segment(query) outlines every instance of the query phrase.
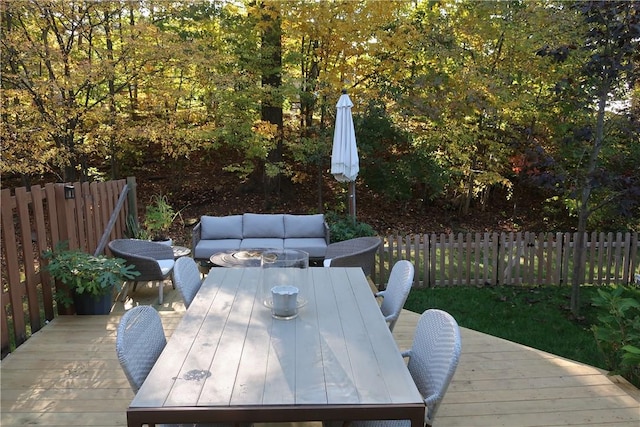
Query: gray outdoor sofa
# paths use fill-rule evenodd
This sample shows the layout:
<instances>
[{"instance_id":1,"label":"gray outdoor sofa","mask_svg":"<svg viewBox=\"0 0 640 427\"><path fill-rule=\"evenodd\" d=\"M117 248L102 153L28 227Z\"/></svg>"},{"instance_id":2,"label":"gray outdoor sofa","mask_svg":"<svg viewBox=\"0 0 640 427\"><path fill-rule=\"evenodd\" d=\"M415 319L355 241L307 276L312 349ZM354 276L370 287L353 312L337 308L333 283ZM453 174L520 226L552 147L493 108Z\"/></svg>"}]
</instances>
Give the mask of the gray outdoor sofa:
<instances>
[{"instance_id":1,"label":"gray outdoor sofa","mask_svg":"<svg viewBox=\"0 0 640 427\"><path fill-rule=\"evenodd\" d=\"M199 223L194 228L192 234L192 251L195 261L208 261L213 254L232 250L273 248L278 249L296 249L308 252L310 259L323 260L330 240L329 229L322 214L301 215L287 214L266 214L246 213L241 215L219 216L202 216Z\"/></svg>"}]
</instances>

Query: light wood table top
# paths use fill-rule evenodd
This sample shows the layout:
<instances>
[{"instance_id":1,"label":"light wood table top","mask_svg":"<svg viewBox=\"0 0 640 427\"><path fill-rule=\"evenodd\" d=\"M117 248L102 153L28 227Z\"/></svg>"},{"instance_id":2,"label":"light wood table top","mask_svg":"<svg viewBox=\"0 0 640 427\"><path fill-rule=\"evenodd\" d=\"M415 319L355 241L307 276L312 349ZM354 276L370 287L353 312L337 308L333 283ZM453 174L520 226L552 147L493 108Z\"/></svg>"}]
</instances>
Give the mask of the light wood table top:
<instances>
[{"instance_id":1,"label":"light wood table top","mask_svg":"<svg viewBox=\"0 0 640 427\"><path fill-rule=\"evenodd\" d=\"M411 419L413 427L423 426L424 404L360 268L318 268L309 268L308 302L293 320L275 320L261 301L260 268L212 269L147 379L127 409L128 426L140 426L144 423L263 422L317 421L368 419Z\"/></svg>"}]
</instances>

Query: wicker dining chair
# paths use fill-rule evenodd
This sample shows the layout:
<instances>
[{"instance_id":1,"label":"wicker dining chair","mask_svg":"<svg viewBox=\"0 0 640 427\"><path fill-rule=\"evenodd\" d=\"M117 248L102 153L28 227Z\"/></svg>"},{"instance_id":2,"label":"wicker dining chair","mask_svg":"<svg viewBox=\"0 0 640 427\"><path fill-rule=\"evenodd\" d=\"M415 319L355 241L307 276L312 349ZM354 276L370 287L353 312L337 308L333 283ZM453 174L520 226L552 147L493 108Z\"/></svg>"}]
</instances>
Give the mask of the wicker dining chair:
<instances>
[{"instance_id":1,"label":"wicker dining chair","mask_svg":"<svg viewBox=\"0 0 640 427\"><path fill-rule=\"evenodd\" d=\"M431 426L457 367L461 351L461 341L459 327L456 321L449 313L436 309L429 309L422 314L417 324L411 349L403 352L403 356L409 358L407 366L416 385L424 400L426 406L425 419L425 426ZM354 427L410 427L410 420L379 420L375 421L354 421L350 424Z\"/></svg>"},{"instance_id":2,"label":"wicker dining chair","mask_svg":"<svg viewBox=\"0 0 640 427\"><path fill-rule=\"evenodd\" d=\"M174 279L174 284L182 296L186 308L188 308L202 285L201 275L197 264L193 258L187 257L182 257L176 260L173 273Z\"/></svg>"},{"instance_id":3,"label":"wicker dining chair","mask_svg":"<svg viewBox=\"0 0 640 427\"><path fill-rule=\"evenodd\" d=\"M332 243L326 249L324 267L361 267L366 277L370 276L373 271L375 260L375 255L381 243L380 237L359 237L353 239Z\"/></svg>"},{"instance_id":4,"label":"wicker dining chair","mask_svg":"<svg viewBox=\"0 0 640 427\"><path fill-rule=\"evenodd\" d=\"M163 283L167 278L172 279L172 273L175 263L173 251L171 246L155 242L145 240L129 239L117 239L109 242L108 247L114 256L124 259L128 265L133 265L140 274L134 281L132 291L135 291L138 282L159 282L159 304L163 304ZM128 285L124 294L122 298L126 298L128 290Z\"/></svg>"},{"instance_id":5,"label":"wicker dining chair","mask_svg":"<svg viewBox=\"0 0 640 427\"><path fill-rule=\"evenodd\" d=\"M375 294L375 296L383 298L380 308L392 332L411 290L414 278L414 266L410 261L404 260L400 260L395 263L390 274L386 289Z\"/></svg>"},{"instance_id":6,"label":"wicker dining chair","mask_svg":"<svg viewBox=\"0 0 640 427\"><path fill-rule=\"evenodd\" d=\"M166 344L166 340L161 319L157 311L151 306L141 305L128 310L122 317L117 329L116 350L119 362L134 392L137 392L146 378Z\"/></svg>"},{"instance_id":7,"label":"wicker dining chair","mask_svg":"<svg viewBox=\"0 0 640 427\"><path fill-rule=\"evenodd\" d=\"M121 319L117 329L116 344L116 351L119 362L134 392L137 393L166 345L166 340L160 316L156 310L150 306L143 305L134 307L126 312ZM213 423L215 424L156 424L156 427L248 427L250 425L242 423L235 426L231 424Z\"/></svg>"}]
</instances>

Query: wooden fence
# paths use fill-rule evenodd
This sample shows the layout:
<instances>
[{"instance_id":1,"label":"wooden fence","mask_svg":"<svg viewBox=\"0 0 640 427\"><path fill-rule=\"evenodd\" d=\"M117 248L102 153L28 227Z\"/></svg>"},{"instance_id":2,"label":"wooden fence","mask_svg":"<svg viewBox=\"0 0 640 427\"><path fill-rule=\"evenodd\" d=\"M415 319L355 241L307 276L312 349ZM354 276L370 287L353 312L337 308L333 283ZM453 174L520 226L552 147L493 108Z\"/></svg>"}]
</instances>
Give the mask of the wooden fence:
<instances>
[{"instance_id":1,"label":"wooden fence","mask_svg":"<svg viewBox=\"0 0 640 427\"><path fill-rule=\"evenodd\" d=\"M137 212L134 178L109 182L77 183L72 184L74 198L65 198L65 184L48 184L43 187L17 188L13 193L8 189L2 189L0 203L2 241L1 266L2 285L1 302L1 331L2 357L14 346L19 345L56 315L56 305L53 297L55 286L43 267L42 251L53 248L58 241L68 241L71 248L78 248L91 253L102 253L107 240L124 237L128 212ZM558 285L572 283L576 233L523 233L420 234L405 236L386 236L378 254L372 278L379 286L385 283L391 266L399 259L409 259L416 267L415 286ZM631 284L639 266L639 251L638 232L630 233L592 233L587 236L582 264L585 270L579 282L594 284Z\"/></svg>"},{"instance_id":2,"label":"wooden fence","mask_svg":"<svg viewBox=\"0 0 640 427\"><path fill-rule=\"evenodd\" d=\"M559 285L572 283L577 233L538 233L520 232L516 233L486 233L428 234L386 237L378 255L373 279L378 284L384 283L390 267L399 259L407 259L413 262L416 270L414 286L505 285ZM634 275L640 272L638 233L592 233L586 235L582 262L583 270L579 282L583 284L603 285L608 284L630 284L634 282Z\"/></svg>"},{"instance_id":3,"label":"wooden fence","mask_svg":"<svg viewBox=\"0 0 640 427\"><path fill-rule=\"evenodd\" d=\"M103 252L106 241L123 236L126 226L126 216L131 208L135 209L135 190L135 179L102 182L63 184L47 184L43 187L37 186L16 188L12 195L11 189L2 189L0 195L2 246L1 260L2 278L0 329L3 358L9 350L11 345L19 346L31 334L42 328L46 321L53 319L57 308L54 299L55 286L43 267L42 251L54 248L59 241L67 241L72 249L78 248L89 253ZM119 201L123 207L117 215L112 215ZM108 235L103 232L110 228Z\"/></svg>"}]
</instances>

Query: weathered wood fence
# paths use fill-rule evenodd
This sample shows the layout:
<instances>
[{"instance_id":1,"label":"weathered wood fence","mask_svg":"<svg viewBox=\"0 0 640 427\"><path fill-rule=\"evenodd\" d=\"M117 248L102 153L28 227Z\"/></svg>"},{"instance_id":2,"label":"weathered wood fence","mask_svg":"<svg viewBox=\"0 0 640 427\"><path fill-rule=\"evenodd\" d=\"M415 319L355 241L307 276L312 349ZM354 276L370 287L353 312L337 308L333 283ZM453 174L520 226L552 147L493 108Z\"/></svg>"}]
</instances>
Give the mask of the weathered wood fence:
<instances>
[{"instance_id":1,"label":"weathered wood fence","mask_svg":"<svg viewBox=\"0 0 640 427\"><path fill-rule=\"evenodd\" d=\"M380 285L388 275L389 268L399 259L407 259L413 262L416 270L414 286L503 285L559 285L572 283L577 233L541 233L519 232L515 233L487 233L425 234L405 236L387 236L378 254L375 272L374 281ZM634 282L634 275L640 272L638 233L593 233L586 234L584 253L580 262L583 267L580 283L597 285L612 284L629 284Z\"/></svg>"},{"instance_id":2,"label":"weathered wood fence","mask_svg":"<svg viewBox=\"0 0 640 427\"><path fill-rule=\"evenodd\" d=\"M13 193L8 189L2 189L0 195L1 228L2 236L1 271L2 282L1 299L0 332L3 358L11 344L16 346L25 341L28 335L41 329L45 322L54 318L56 309L54 298L55 285L43 267L46 261L42 259L43 251L54 248L59 241L67 241L71 249L78 248L91 253L101 253L108 240L124 236L127 215L130 209L135 209L135 190L135 179L103 182L60 184L16 188ZM117 206L123 207L116 215L112 215Z\"/></svg>"}]
</instances>

